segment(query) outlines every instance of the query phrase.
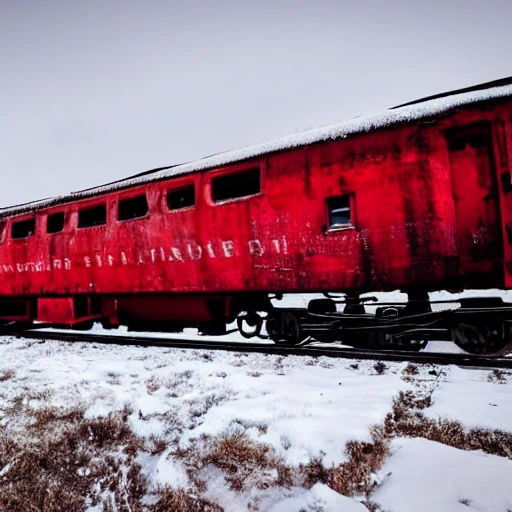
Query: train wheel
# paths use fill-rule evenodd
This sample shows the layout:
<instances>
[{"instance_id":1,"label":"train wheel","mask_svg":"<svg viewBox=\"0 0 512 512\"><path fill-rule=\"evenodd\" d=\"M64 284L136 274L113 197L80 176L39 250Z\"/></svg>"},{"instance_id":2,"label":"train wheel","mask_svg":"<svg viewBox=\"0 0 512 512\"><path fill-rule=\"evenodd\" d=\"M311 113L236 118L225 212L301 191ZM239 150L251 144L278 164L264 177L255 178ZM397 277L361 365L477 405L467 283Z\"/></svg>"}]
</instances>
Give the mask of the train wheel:
<instances>
[{"instance_id":1,"label":"train wheel","mask_svg":"<svg viewBox=\"0 0 512 512\"><path fill-rule=\"evenodd\" d=\"M464 350L471 354L494 355L498 356L506 354L512 350L512 328L510 323L499 319L488 319L486 323L475 324L469 323L469 318L465 318L464 321L453 321L451 328L452 339L455 344Z\"/></svg>"},{"instance_id":2,"label":"train wheel","mask_svg":"<svg viewBox=\"0 0 512 512\"><path fill-rule=\"evenodd\" d=\"M258 336L260 336L263 323L263 319L256 311L251 311L244 314L240 314L237 318L237 326L240 333L244 338L249 339ZM245 330L245 326L253 327L251 330Z\"/></svg>"},{"instance_id":3,"label":"train wheel","mask_svg":"<svg viewBox=\"0 0 512 512\"><path fill-rule=\"evenodd\" d=\"M289 345L296 345L302 342L306 337L301 331L300 325L296 315L289 311L274 311L268 316L266 326L269 336L276 344Z\"/></svg>"}]
</instances>

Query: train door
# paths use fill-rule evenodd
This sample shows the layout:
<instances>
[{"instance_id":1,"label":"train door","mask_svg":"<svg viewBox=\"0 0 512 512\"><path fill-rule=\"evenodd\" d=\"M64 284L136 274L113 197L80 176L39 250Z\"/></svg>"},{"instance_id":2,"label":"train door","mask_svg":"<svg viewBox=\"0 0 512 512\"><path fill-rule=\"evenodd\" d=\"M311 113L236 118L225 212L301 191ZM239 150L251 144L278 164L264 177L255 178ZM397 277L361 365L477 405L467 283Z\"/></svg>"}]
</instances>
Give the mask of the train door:
<instances>
[{"instance_id":1,"label":"train door","mask_svg":"<svg viewBox=\"0 0 512 512\"><path fill-rule=\"evenodd\" d=\"M456 219L461 270L466 274L490 274L495 268L500 268L503 256L499 208L499 193L492 149L491 131L488 122L453 130L448 133L448 141ZM500 262L500 267L494 266Z\"/></svg>"}]
</instances>

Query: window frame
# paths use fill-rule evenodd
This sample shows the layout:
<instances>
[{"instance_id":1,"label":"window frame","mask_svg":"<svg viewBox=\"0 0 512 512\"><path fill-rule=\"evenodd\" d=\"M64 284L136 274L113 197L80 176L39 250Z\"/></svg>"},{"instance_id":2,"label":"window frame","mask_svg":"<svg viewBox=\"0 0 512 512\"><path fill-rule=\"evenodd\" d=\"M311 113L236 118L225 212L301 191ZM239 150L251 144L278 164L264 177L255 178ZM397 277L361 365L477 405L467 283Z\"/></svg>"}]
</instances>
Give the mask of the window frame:
<instances>
[{"instance_id":1,"label":"window frame","mask_svg":"<svg viewBox=\"0 0 512 512\"><path fill-rule=\"evenodd\" d=\"M8 228L9 223L7 219L3 219L1 220L0 221L0 244L2 244L6 241L9 229Z\"/></svg>"},{"instance_id":2,"label":"window frame","mask_svg":"<svg viewBox=\"0 0 512 512\"><path fill-rule=\"evenodd\" d=\"M353 193L348 193L346 194L342 194L325 198L325 207L327 222L324 231L328 233L350 230L355 229L356 220L355 215L355 197ZM332 214L335 211L348 211L349 215L349 222L342 224L331 224ZM339 200L343 198L348 198L348 206L339 208L333 208L329 205L335 200Z\"/></svg>"}]
</instances>

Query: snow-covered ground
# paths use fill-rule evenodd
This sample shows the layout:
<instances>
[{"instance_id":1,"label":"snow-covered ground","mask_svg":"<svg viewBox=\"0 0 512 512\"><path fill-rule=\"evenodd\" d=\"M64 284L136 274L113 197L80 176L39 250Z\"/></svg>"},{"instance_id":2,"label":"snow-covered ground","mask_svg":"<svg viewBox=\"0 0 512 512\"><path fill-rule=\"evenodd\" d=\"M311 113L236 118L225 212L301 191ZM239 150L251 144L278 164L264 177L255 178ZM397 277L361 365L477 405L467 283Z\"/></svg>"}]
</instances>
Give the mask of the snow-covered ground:
<instances>
[{"instance_id":1,"label":"snow-covered ground","mask_svg":"<svg viewBox=\"0 0 512 512\"><path fill-rule=\"evenodd\" d=\"M29 340L4 337L0 339L0 510L31 510L25 489L44 477L46 489L38 494L53 493L69 484L82 501L74 510L98 511L103 510L202 510L296 512L431 511L447 512L472 510L498 512L512 511L512 434L512 393L511 373L428 366L420 368L404 363L378 365L370 361L182 350ZM114 416L120 435L113 440L97 421ZM60 500L53 509L48 499L44 510L67 510ZM51 454L62 451L57 467L52 467ZM108 471L118 474L118 484L108 483ZM115 460L110 469L98 469L104 461ZM376 446L384 452L380 460ZM23 457L31 453L30 464ZM4 496L13 493L11 502Z\"/></svg>"}]
</instances>

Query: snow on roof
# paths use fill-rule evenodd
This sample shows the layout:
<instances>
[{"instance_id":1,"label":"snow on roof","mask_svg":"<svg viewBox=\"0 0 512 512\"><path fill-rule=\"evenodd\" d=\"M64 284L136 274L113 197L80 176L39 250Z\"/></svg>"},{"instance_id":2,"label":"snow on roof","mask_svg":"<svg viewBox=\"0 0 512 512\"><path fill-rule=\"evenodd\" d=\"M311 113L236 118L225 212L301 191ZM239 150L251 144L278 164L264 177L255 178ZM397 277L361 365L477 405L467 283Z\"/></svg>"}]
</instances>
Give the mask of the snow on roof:
<instances>
[{"instance_id":1,"label":"snow on roof","mask_svg":"<svg viewBox=\"0 0 512 512\"><path fill-rule=\"evenodd\" d=\"M192 162L148 171L113 183L73 193L68 195L0 209L0 218L19 214L77 200L89 198L98 195L147 183L166 179L190 173L223 166L274 152L308 145L323 141L333 140L422 120L448 113L458 108L489 101L512 97L512 77L456 91L433 96L392 108L338 123L239 149L217 154Z\"/></svg>"}]
</instances>

